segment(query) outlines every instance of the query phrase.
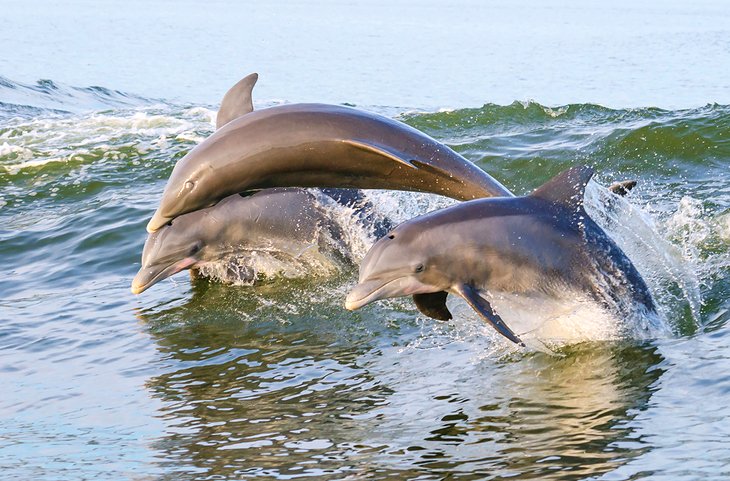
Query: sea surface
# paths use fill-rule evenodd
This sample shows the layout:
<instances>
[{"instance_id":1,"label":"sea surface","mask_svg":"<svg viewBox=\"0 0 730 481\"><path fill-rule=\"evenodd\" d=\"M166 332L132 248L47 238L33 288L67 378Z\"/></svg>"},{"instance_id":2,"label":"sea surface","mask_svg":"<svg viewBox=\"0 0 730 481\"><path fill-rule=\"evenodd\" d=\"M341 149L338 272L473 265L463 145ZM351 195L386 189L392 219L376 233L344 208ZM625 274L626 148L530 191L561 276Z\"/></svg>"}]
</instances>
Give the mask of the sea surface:
<instances>
[{"instance_id":1,"label":"sea surface","mask_svg":"<svg viewBox=\"0 0 730 481\"><path fill-rule=\"evenodd\" d=\"M668 481L727 480L730 474L730 21L723 2L606 5L595 1L550 9L531 2L482 4L466 1L446 10L434 2L397 2L373 6L318 2L314 11L297 2L245 5L218 0L203 10L193 2L37 2L35 8L10 0L2 4L9 21L0 29L0 264L0 480L417 479L664 480ZM140 264L146 226L175 162L213 132L218 99L236 80L256 69L261 75L254 97L256 109L299 100L346 103L402 120L452 147L521 195L568 167L587 162L598 171L585 196L588 212L633 259L659 304L660 323L648 331L614 318L609 325L569 315L553 317L554 333L526 351L513 348L460 301L449 301L456 318L446 323L422 317L409 299L380 302L352 313L344 309L344 297L357 278L357 264L373 240L355 227L346 210L331 208L331 217L348 235L349 256L332 269L295 268L286 277L274 271L254 284L177 275L134 297L128 288ZM454 202L426 194L370 191L376 213L398 222ZM611 197L602 186L629 178L639 183L626 198Z\"/></svg>"}]
</instances>

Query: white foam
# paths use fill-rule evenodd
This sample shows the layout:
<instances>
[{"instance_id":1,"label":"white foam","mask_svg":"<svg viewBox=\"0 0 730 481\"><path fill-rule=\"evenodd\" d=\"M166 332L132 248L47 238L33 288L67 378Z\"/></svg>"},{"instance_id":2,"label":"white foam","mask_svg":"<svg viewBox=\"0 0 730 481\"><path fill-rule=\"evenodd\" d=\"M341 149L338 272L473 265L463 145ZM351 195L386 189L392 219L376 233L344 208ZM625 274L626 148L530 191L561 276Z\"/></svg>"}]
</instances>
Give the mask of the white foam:
<instances>
[{"instance_id":1,"label":"white foam","mask_svg":"<svg viewBox=\"0 0 730 481\"><path fill-rule=\"evenodd\" d=\"M296 255L292 256L276 250L239 251L234 255L218 261L200 264L197 268L198 273L203 276L217 281L235 285L253 285L263 280L278 277L290 279L318 276L331 276L339 272L341 266L325 252L320 251L316 245L307 245Z\"/></svg>"},{"instance_id":2,"label":"white foam","mask_svg":"<svg viewBox=\"0 0 730 481\"><path fill-rule=\"evenodd\" d=\"M420 215L455 204L458 201L434 194L407 192L375 190L367 190L366 196L380 213L396 223L401 223Z\"/></svg>"},{"instance_id":3,"label":"white foam","mask_svg":"<svg viewBox=\"0 0 730 481\"><path fill-rule=\"evenodd\" d=\"M730 242L730 213L722 215L717 218L718 231L720 238L726 242Z\"/></svg>"},{"instance_id":4,"label":"white foam","mask_svg":"<svg viewBox=\"0 0 730 481\"><path fill-rule=\"evenodd\" d=\"M210 111L201 108L199 113L162 113L149 107L134 110L69 116L46 117L29 120L18 119L11 121L11 126L0 136L0 168L13 176L26 169L35 169L49 164L67 162L81 162L125 159L128 154L121 151L126 147L137 149L141 153L167 147L170 139L197 143L206 138L200 133L210 128ZM130 136L130 141L119 142L123 136ZM204 117L205 124L200 124L200 116Z\"/></svg>"}]
</instances>

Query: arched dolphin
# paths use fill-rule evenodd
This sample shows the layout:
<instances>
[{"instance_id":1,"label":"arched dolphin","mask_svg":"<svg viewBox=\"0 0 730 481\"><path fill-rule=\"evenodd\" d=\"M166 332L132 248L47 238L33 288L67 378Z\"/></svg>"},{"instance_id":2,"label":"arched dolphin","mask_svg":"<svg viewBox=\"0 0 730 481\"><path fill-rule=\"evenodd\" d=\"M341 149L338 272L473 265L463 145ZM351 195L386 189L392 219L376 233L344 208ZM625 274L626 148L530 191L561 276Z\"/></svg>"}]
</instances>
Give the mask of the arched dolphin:
<instances>
[{"instance_id":1,"label":"arched dolphin","mask_svg":"<svg viewBox=\"0 0 730 481\"><path fill-rule=\"evenodd\" d=\"M193 149L177 163L165 188L160 205L147 226L148 232L154 232L177 216L213 205L226 196L244 191L274 187L338 187L405 190L434 193L462 200L493 196L511 196L511 192L489 175L446 146L406 124L375 114L344 106L317 104L296 104L279 106L252 112L251 92L257 76L252 74L235 85L225 96L218 116L216 132Z\"/></svg>"},{"instance_id":2,"label":"arched dolphin","mask_svg":"<svg viewBox=\"0 0 730 481\"><path fill-rule=\"evenodd\" d=\"M346 307L352 311L379 299L413 295L420 312L434 318L446 320L452 317L445 303L448 292L459 295L478 313L506 337L516 343L522 343L481 293L517 293L523 295L544 295L560 298L568 293L583 292L607 307L621 311L637 305L646 312L655 312L655 306L646 284L627 256L588 215L583 208L584 187L594 173L590 167L575 167L562 173L526 197L480 199L463 203L412 219L400 225L371 248L361 264L359 283L347 296Z\"/></svg>"},{"instance_id":3,"label":"arched dolphin","mask_svg":"<svg viewBox=\"0 0 730 481\"><path fill-rule=\"evenodd\" d=\"M246 197L232 195L212 207L183 215L174 219L172 223L149 235L144 246L141 268L132 282L131 291L137 295L160 281L183 270L194 268L206 262L216 261L228 255L246 251L264 251L296 257L308 249L335 250L337 246L323 246L328 239L338 238L337 229L321 207L316 196L304 189L290 188L265 190Z\"/></svg>"}]
</instances>

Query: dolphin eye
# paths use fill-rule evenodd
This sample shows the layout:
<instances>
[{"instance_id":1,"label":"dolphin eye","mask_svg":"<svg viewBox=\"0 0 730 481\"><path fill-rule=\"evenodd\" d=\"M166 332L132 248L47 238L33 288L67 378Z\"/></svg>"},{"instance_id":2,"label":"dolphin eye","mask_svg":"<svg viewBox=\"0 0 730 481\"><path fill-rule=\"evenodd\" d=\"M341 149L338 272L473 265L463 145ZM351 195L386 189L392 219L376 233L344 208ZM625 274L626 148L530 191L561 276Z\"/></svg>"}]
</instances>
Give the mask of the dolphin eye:
<instances>
[{"instance_id":1,"label":"dolphin eye","mask_svg":"<svg viewBox=\"0 0 730 481\"><path fill-rule=\"evenodd\" d=\"M200 243L197 243L193 245L190 250L189 253L190 256L194 255L200 251L201 250L201 246Z\"/></svg>"},{"instance_id":2,"label":"dolphin eye","mask_svg":"<svg viewBox=\"0 0 730 481\"><path fill-rule=\"evenodd\" d=\"M424 271L425 267L423 264L418 264L414 269L416 273L419 273Z\"/></svg>"},{"instance_id":3,"label":"dolphin eye","mask_svg":"<svg viewBox=\"0 0 730 481\"><path fill-rule=\"evenodd\" d=\"M392 234L391 234L387 236L389 240L390 239L394 239L396 237Z\"/></svg>"}]
</instances>

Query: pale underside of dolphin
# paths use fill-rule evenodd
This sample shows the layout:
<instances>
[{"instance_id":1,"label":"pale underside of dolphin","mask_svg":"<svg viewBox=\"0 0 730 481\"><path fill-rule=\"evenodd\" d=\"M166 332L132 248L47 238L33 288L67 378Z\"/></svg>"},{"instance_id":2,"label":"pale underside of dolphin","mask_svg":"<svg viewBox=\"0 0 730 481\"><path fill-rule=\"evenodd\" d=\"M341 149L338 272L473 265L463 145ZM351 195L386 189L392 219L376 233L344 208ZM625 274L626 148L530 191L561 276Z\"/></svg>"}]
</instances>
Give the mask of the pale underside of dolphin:
<instances>
[{"instance_id":1,"label":"pale underside of dolphin","mask_svg":"<svg viewBox=\"0 0 730 481\"><path fill-rule=\"evenodd\" d=\"M461 200L495 196L512 196L511 192L488 174L445 145L401 122L372 113L345 106L318 104L293 104L252 111L251 91L258 76L253 74L240 81L225 95L218 115L216 132L193 149L177 163L166 186L159 207L146 227L150 233L158 230L177 216L213 205L229 195L246 191L275 187L327 187L401 190L434 193Z\"/></svg>"},{"instance_id":2,"label":"pale underside of dolphin","mask_svg":"<svg viewBox=\"0 0 730 481\"><path fill-rule=\"evenodd\" d=\"M486 298L487 292L558 297L577 292L584 293L604 307L622 314L631 309L654 313L655 306L647 286L629 259L605 232L588 216L583 207L584 188L594 172L590 167L575 167L559 175L528 196L522 197L481 199L463 203L406 221L374 244L361 263L359 283L347 296L346 307L352 311L380 299L412 295L419 310L430 317L446 320L452 317L445 303L448 293L460 296L484 319L509 340L522 344L520 340Z\"/></svg>"}]
</instances>

